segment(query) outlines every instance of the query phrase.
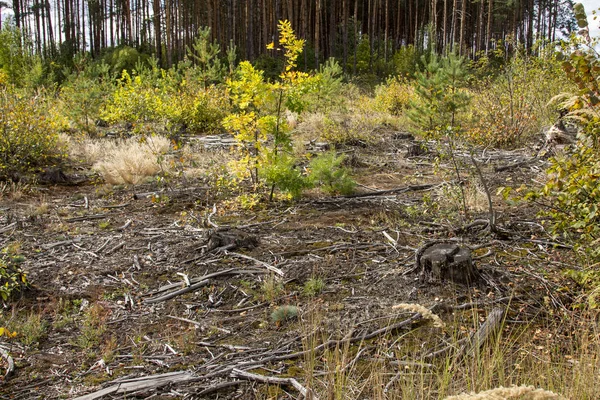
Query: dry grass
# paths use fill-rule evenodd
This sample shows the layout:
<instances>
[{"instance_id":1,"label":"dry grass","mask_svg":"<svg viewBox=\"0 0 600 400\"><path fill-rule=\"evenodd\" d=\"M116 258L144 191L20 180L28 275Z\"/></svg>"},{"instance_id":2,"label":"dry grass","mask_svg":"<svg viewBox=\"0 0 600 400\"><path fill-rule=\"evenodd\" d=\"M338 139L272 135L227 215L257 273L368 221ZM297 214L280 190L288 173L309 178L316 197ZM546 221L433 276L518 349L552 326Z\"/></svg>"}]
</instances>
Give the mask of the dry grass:
<instances>
[{"instance_id":1,"label":"dry grass","mask_svg":"<svg viewBox=\"0 0 600 400\"><path fill-rule=\"evenodd\" d=\"M27 194L34 192L32 188L29 184L21 182L14 182L11 180L6 181L0 181L0 200L7 199L14 200L18 200L22 198Z\"/></svg>"},{"instance_id":2,"label":"dry grass","mask_svg":"<svg viewBox=\"0 0 600 400\"><path fill-rule=\"evenodd\" d=\"M224 168L234 159L235 155L228 149L214 149L208 150L201 146L188 144L182 148L179 160L182 162L180 166L183 171L184 178L194 178L211 174L216 175L220 174L219 168Z\"/></svg>"},{"instance_id":3,"label":"dry grass","mask_svg":"<svg viewBox=\"0 0 600 400\"><path fill-rule=\"evenodd\" d=\"M478 393L462 394L448 397L443 400L494 400L517 399L538 400L565 399L553 392L542 389L537 389L531 386L513 386L511 387L501 387L488 390Z\"/></svg>"},{"instance_id":4,"label":"dry grass","mask_svg":"<svg viewBox=\"0 0 600 400\"><path fill-rule=\"evenodd\" d=\"M597 361L600 354L600 336L595 331L593 318L581 317L564 331L576 333L562 338L555 333L566 325L561 322L560 327L546 327L537 325L517 326L511 325L503 326L499 334L472 355L460 356L453 352L434 358L425 358L426 354L441 345L460 348L459 340L464 339L469 332L478 328L479 316L477 312L465 312L447 325L445 333L425 324L412 330L353 345L347 343L319 352L307 352L303 358L304 386L313 389L321 399L432 399L438 400L497 399L543 400L548 399L600 399L600 366ZM303 345L305 350L312 349L330 339L332 330L343 338L345 330L329 326L325 332L322 327L324 318L319 311L306 312ZM413 304L402 305L396 308L428 314L429 310ZM400 365L389 365L398 361ZM472 329L465 330L472 323Z\"/></svg>"},{"instance_id":5,"label":"dry grass","mask_svg":"<svg viewBox=\"0 0 600 400\"><path fill-rule=\"evenodd\" d=\"M141 140L133 138L122 141L109 141L87 140L80 144L75 153L82 154L86 160L93 164L93 169L100 173L106 183L115 184L138 184L147 177L155 175L162 170L167 169L164 160L164 155L170 150L170 142L167 138L160 136L152 136Z\"/></svg>"},{"instance_id":6,"label":"dry grass","mask_svg":"<svg viewBox=\"0 0 600 400\"><path fill-rule=\"evenodd\" d=\"M462 189L456 185L442 185L434 191L434 197L449 204L451 209L457 212L463 212L463 193L464 195L464 202L468 210L468 211L478 213L488 211L488 204L487 197L483 189L482 190L475 179L466 182L463 186Z\"/></svg>"}]
</instances>

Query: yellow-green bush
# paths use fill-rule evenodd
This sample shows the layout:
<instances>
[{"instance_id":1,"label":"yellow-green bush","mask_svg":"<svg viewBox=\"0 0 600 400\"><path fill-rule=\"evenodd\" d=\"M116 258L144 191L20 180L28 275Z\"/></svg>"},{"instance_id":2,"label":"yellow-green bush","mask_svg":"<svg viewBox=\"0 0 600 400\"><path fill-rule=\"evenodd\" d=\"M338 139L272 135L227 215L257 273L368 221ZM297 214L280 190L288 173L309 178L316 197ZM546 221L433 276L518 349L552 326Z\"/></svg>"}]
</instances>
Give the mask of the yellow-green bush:
<instances>
[{"instance_id":1,"label":"yellow-green bush","mask_svg":"<svg viewBox=\"0 0 600 400\"><path fill-rule=\"evenodd\" d=\"M23 173L34 172L44 167L57 163L64 155L64 150L60 145L58 133L59 123L53 118L48 106L42 96L30 97L25 97L4 89L0 89L0 177L6 177L16 173Z\"/></svg>"},{"instance_id":2,"label":"yellow-green bush","mask_svg":"<svg viewBox=\"0 0 600 400\"><path fill-rule=\"evenodd\" d=\"M472 96L469 119L466 128L466 136L473 141L479 143L505 147L519 146L538 135L542 127L552 125L558 117L558 113L548 106L548 102L559 93L573 90L573 86L561 70L560 64L552 53L538 57L528 57L517 55L504 66L498 75L491 77L484 77L473 83Z\"/></svg>"},{"instance_id":3,"label":"yellow-green bush","mask_svg":"<svg viewBox=\"0 0 600 400\"><path fill-rule=\"evenodd\" d=\"M397 116L401 114L407 107L412 96L414 96L414 87L404 78L395 77L388 79L387 83L377 86L375 93L375 107L377 111L386 112Z\"/></svg>"},{"instance_id":4,"label":"yellow-green bush","mask_svg":"<svg viewBox=\"0 0 600 400\"><path fill-rule=\"evenodd\" d=\"M132 123L151 122L162 123L169 129L175 129L179 125L184 125L191 131L197 133L212 133L221 129L221 121L227 113L228 107L227 98L223 90L216 86L203 87L200 82L195 80L193 70L188 70L185 77L180 76L178 72L174 70L165 71L154 67L151 71L145 71L133 77L124 71L118 87L109 100L102 115L109 123L128 122Z\"/></svg>"},{"instance_id":5,"label":"yellow-green bush","mask_svg":"<svg viewBox=\"0 0 600 400\"><path fill-rule=\"evenodd\" d=\"M157 111L161 106L161 102L160 93L158 89L145 80L139 75L132 77L127 71L123 71L121 80L119 78L119 85L108 102L102 115L109 123L126 122L134 123L152 121L156 119Z\"/></svg>"}]
</instances>

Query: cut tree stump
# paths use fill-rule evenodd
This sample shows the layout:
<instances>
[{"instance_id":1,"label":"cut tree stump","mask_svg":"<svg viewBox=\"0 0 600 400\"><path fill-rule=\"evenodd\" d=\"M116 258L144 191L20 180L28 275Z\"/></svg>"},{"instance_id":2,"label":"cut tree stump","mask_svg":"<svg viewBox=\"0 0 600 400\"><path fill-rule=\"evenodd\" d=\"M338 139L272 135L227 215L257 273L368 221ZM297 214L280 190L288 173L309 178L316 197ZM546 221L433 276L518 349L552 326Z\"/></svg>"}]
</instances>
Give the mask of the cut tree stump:
<instances>
[{"instance_id":1,"label":"cut tree stump","mask_svg":"<svg viewBox=\"0 0 600 400\"><path fill-rule=\"evenodd\" d=\"M215 232L210 235L207 245L207 252L215 250L234 250L240 248L246 248L251 249L257 247L260 241L255 236L247 234L245 232L234 230L225 232Z\"/></svg>"},{"instance_id":2,"label":"cut tree stump","mask_svg":"<svg viewBox=\"0 0 600 400\"><path fill-rule=\"evenodd\" d=\"M461 283L468 284L472 283L476 280L478 275L475 267L473 264L471 252L468 248L463 247L456 243L432 243L423 250L419 258L417 254L417 262L421 270L422 276L429 277L435 281L451 281L455 283Z\"/></svg>"}]
</instances>

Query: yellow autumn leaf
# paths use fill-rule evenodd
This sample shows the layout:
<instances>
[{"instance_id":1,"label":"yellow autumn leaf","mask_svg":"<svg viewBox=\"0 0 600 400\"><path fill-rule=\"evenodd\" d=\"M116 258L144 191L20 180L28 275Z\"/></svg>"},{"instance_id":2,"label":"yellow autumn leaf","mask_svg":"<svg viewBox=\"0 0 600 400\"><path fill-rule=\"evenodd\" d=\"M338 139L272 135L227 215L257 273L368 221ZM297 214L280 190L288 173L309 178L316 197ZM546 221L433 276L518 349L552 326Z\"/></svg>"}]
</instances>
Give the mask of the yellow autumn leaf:
<instances>
[{"instance_id":1,"label":"yellow autumn leaf","mask_svg":"<svg viewBox=\"0 0 600 400\"><path fill-rule=\"evenodd\" d=\"M274 48L274 42L270 42L272 43L267 44L266 48L269 50L273 50Z\"/></svg>"}]
</instances>

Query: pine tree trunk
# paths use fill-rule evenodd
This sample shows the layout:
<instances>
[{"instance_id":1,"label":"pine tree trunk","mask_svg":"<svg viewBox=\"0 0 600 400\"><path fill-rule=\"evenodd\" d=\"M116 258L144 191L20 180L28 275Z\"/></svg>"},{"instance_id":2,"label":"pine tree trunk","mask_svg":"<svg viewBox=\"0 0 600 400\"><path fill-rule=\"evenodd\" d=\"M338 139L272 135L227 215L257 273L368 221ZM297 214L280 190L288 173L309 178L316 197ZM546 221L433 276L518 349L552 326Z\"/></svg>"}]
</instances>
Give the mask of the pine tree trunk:
<instances>
[{"instance_id":1,"label":"pine tree trunk","mask_svg":"<svg viewBox=\"0 0 600 400\"><path fill-rule=\"evenodd\" d=\"M485 50L487 54L490 50L490 46L492 38L491 36L492 34L492 28L493 4L493 0L488 0L488 10L486 35L486 39Z\"/></svg>"}]
</instances>

